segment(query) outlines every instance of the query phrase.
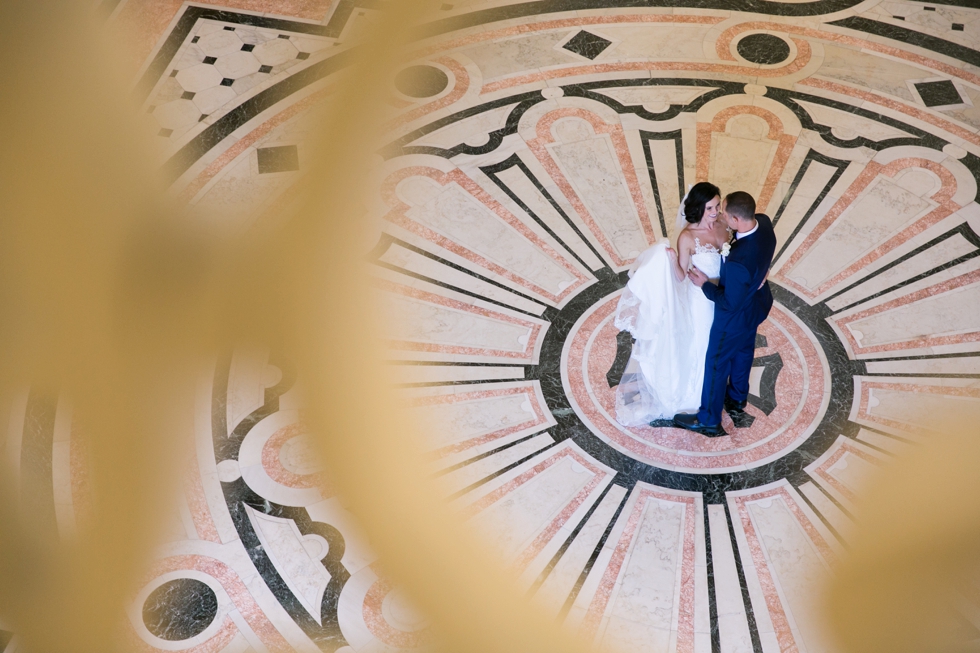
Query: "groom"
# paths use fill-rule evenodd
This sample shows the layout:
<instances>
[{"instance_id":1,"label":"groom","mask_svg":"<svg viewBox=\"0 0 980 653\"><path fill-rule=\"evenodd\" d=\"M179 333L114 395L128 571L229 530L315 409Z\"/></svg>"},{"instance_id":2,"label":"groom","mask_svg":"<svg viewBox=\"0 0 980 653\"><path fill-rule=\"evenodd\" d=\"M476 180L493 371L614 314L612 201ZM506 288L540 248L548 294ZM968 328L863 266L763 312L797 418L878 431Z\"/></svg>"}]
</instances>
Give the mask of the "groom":
<instances>
[{"instance_id":1,"label":"groom","mask_svg":"<svg viewBox=\"0 0 980 653\"><path fill-rule=\"evenodd\" d=\"M718 283L710 282L700 270L693 268L689 273L692 282L701 289L707 298L715 303L714 316L707 349L700 411L696 414L678 414L673 417L674 426L714 437L726 435L721 425L722 409L737 413L743 411L747 401L750 371L753 362L757 327L768 317L773 301L767 278L775 249L776 241L770 217L755 213L755 201L747 192L737 191L726 196L721 210L736 238L727 257L723 261Z\"/></svg>"}]
</instances>

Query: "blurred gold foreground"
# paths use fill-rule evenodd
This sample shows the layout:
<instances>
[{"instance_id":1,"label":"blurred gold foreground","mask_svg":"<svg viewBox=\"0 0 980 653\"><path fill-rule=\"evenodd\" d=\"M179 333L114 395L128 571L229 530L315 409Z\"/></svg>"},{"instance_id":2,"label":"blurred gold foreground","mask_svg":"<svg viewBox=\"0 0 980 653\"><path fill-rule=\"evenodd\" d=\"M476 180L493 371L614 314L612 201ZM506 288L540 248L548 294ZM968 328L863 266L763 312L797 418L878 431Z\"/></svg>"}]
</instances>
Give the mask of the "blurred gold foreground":
<instances>
[{"instance_id":1,"label":"blurred gold foreground","mask_svg":"<svg viewBox=\"0 0 980 653\"><path fill-rule=\"evenodd\" d=\"M586 646L536 613L472 532L461 528L422 475L410 427L387 390L376 382L381 373L375 315L362 266L361 188L377 146L389 76L429 4L412 0L389 3L355 64L344 72L323 117L317 160L295 210L261 244L205 232L164 198L144 136L136 125L124 80L115 71L86 3L7 0L0 4L0 127L4 134L0 154L0 391L31 384L70 395L87 451L94 504L75 541L54 543L18 507L18 489L6 469L0 477L0 614L31 652L121 650L122 614L155 541L158 511L170 492L192 430L194 382L208 359L246 339L276 344L297 365L307 393L307 415L333 482L383 560L386 575L406 589L432 621L443 651L576 652ZM963 428L945 435L944 446L921 453L872 493L866 529L845 564L829 605L846 651L954 651L942 637L945 622L928 616L952 597L950 581L975 568L980 506L980 476L972 467L980 446Z\"/></svg>"}]
</instances>

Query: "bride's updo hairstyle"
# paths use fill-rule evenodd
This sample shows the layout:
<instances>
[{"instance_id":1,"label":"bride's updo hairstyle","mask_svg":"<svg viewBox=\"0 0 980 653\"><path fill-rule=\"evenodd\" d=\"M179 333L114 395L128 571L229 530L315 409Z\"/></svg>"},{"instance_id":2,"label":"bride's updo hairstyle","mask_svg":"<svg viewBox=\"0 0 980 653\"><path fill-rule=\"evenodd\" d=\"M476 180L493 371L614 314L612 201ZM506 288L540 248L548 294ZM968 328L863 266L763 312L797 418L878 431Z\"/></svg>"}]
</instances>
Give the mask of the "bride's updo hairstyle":
<instances>
[{"instance_id":1,"label":"bride's updo hairstyle","mask_svg":"<svg viewBox=\"0 0 980 653\"><path fill-rule=\"evenodd\" d=\"M687 222L693 224L700 222L704 213L705 205L717 196L720 196L720 191L718 187L708 182L699 182L691 187L686 198L684 206L684 216Z\"/></svg>"}]
</instances>

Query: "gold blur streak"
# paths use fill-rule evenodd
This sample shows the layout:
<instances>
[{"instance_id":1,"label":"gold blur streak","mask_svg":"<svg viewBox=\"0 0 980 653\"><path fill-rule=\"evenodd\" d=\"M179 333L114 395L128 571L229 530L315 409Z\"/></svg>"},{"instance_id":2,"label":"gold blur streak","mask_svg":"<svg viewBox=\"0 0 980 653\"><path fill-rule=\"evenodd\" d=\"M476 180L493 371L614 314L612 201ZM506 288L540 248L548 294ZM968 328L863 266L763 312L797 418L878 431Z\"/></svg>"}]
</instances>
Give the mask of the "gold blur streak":
<instances>
[{"instance_id":1,"label":"gold blur streak","mask_svg":"<svg viewBox=\"0 0 980 653\"><path fill-rule=\"evenodd\" d=\"M127 650L123 612L138 588L178 472L175 462L192 430L194 378L207 358L247 338L273 339L296 362L307 392L307 413L332 479L381 556L384 575L403 585L433 622L437 646L452 651L581 651L582 644L538 614L476 535L460 524L424 476L415 429L381 379L378 329L387 317L377 310L364 276L362 191L373 161L389 82L413 26L428 8L420 2L389 2L322 115L324 127L298 209L274 236L233 249L212 245L163 199L124 87L96 38L101 32L84 5L12 0L0 7L3 100L0 120L5 137L0 159L2 190L0 296L7 316L1 326L2 388L43 387L70 399L87 451L92 507L77 537L59 541L46 535L35 516L16 510L19 488L5 472L0 507L0 613L29 652Z\"/></svg>"}]
</instances>

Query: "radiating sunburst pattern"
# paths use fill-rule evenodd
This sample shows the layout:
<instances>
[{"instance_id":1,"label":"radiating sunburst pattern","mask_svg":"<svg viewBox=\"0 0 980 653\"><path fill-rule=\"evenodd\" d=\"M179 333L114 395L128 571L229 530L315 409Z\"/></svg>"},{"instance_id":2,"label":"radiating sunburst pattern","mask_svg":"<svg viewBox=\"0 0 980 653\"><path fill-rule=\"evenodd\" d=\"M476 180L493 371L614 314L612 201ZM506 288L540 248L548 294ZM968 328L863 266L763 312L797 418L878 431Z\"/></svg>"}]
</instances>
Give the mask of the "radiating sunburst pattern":
<instances>
[{"instance_id":1,"label":"radiating sunburst pattern","mask_svg":"<svg viewBox=\"0 0 980 653\"><path fill-rule=\"evenodd\" d=\"M369 253L374 281L394 314L386 332L391 372L425 429L432 470L447 494L545 608L584 638L622 651L830 651L813 596L846 546L854 503L869 472L917 441L914 430L939 409L980 421L980 51L980 11L944 3L835 1L767 3L769 15L741 13L757 4L733 2L730 11L610 2L508 4L467 0L445 5L390 97L395 109L369 209L380 235ZM308 453L289 364L268 351L241 351L224 358L200 389L197 450L167 548L133 605L133 638L143 649L219 651L386 651L426 647L426 621L378 573L375 558ZM309 109L322 99L371 9L343 0L309 23L308 7L279 17L190 5L175 8L138 85L176 193L225 226L244 230L284 206L304 168ZM658 240L674 237L676 211L686 188L699 180L752 193L773 221L779 243L770 279L777 304L757 339L747 424L724 423L729 436L712 439L662 426L627 429L616 424L611 399L630 345L611 324L611 314L634 257ZM69 534L85 500L84 464L72 443L68 400L26 392L14 402L6 448L38 508L49 512L53 536ZM128 0L112 20L151 23L147 2ZM980 638L975 607L964 612L964 627Z\"/></svg>"}]
</instances>

